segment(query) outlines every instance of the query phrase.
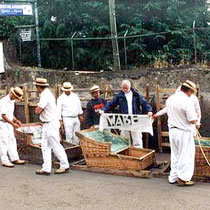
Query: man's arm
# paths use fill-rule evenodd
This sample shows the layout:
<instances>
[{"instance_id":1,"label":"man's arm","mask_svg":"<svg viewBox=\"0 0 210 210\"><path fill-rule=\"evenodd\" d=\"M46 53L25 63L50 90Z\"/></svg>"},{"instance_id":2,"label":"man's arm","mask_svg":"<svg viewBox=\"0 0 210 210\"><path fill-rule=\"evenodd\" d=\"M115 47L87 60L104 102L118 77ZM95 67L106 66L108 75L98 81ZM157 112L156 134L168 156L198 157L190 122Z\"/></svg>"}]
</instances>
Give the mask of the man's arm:
<instances>
[{"instance_id":1,"label":"man's arm","mask_svg":"<svg viewBox=\"0 0 210 210\"><path fill-rule=\"evenodd\" d=\"M106 103L106 104L102 109L102 111L106 112L112 110L117 106L118 106L118 96L115 96L112 100L112 101Z\"/></svg>"},{"instance_id":2,"label":"man's arm","mask_svg":"<svg viewBox=\"0 0 210 210\"><path fill-rule=\"evenodd\" d=\"M139 94L138 93L139 96L140 104L143 110L144 111L148 113L148 115L152 116L152 107L151 106L145 98L144 98Z\"/></svg>"},{"instance_id":3,"label":"man's arm","mask_svg":"<svg viewBox=\"0 0 210 210\"><path fill-rule=\"evenodd\" d=\"M10 124L16 129L20 127L21 126L17 123L15 122L17 121L10 121L6 115L7 114L2 114L2 118L5 119L3 120Z\"/></svg>"},{"instance_id":4,"label":"man's arm","mask_svg":"<svg viewBox=\"0 0 210 210\"><path fill-rule=\"evenodd\" d=\"M42 113L43 109L41 107L37 106L35 109L35 113L36 115L40 115Z\"/></svg>"}]
</instances>

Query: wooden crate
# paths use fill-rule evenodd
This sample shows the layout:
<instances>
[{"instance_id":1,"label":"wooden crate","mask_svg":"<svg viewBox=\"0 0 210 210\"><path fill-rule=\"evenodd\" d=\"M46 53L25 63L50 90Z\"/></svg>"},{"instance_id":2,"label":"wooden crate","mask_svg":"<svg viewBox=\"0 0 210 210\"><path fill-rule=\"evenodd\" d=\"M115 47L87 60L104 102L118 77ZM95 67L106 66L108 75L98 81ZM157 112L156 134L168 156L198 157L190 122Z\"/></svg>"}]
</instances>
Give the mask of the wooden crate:
<instances>
[{"instance_id":1,"label":"wooden crate","mask_svg":"<svg viewBox=\"0 0 210 210\"><path fill-rule=\"evenodd\" d=\"M30 162L30 163L41 164L42 164L43 161L41 148L41 144L33 144L32 140L33 138L33 134L21 132L22 131L15 131L15 135L17 142L18 152L21 159L24 159ZM61 141L61 143L63 146L67 155L68 159L74 159L76 160L81 158L82 156L82 151L80 146L71 144L65 141ZM23 127L38 126L42 125L39 123L30 123L28 124L24 124ZM54 154L53 152L52 154L52 162L57 164L58 160Z\"/></svg>"},{"instance_id":2,"label":"wooden crate","mask_svg":"<svg viewBox=\"0 0 210 210\"><path fill-rule=\"evenodd\" d=\"M77 134L78 135L85 160L88 167L97 168L113 169L120 170L127 170L140 171L146 168L151 165L155 162L155 151L148 149L140 149L128 146L128 142L125 146L125 140L116 135L111 133L107 134L108 132L104 131L102 132L95 129L88 129L82 131ZM109 134L113 138L113 142L102 142L91 137L86 134L92 132L98 132L100 136L105 132L106 138ZM117 137L119 141L122 141L122 147L119 147L118 151L112 149L116 147L113 143L114 143Z\"/></svg>"}]
</instances>

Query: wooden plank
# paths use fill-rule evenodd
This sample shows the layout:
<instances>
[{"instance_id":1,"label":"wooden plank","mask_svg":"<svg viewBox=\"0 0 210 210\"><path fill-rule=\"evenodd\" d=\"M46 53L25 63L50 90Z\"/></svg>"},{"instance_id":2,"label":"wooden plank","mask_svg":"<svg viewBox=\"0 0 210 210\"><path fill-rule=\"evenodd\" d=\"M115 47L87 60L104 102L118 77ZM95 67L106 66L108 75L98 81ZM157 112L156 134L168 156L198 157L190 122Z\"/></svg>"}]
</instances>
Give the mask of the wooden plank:
<instances>
[{"instance_id":1,"label":"wooden plank","mask_svg":"<svg viewBox=\"0 0 210 210\"><path fill-rule=\"evenodd\" d=\"M75 170L90 172L96 173L100 173L114 175L125 176L141 178L148 178L150 174L150 171L145 171L145 170L137 172L138 171L128 170L121 170L113 169L97 168L91 168L84 165L72 165L71 168Z\"/></svg>"},{"instance_id":2,"label":"wooden plank","mask_svg":"<svg viewBox=\"0 0 210 210\"><path fill-rule=\"evenodd\" d=\"M81 159L81 160L76 161L70 164L70 166L83 164L84 163L85 165L85 159Z\"/></svg>"},{"instance_id":3,"label":"wooden plank","mask_svg":"<svg viewBox=\"0 0 210 210\"><path fill-rule=\"evenodd\" d=\"M170 147L170 143L168 142L163 142L162 145L162 147Z\"/></svg>"},{"instance_id":4,"label":"wooden plank","mask_svg":"<svg viewBox=\"0 0 210 210\"><path fill-rule=\"evenodd\" d=\"M161 129L161 119L159 116L157 119L158 136L158 148L161 153L162 151L162 144ZM159 85L157 85L156 90L156 105L157 113L160 109L160 99L159 92L160 94L160 89Z\"/></svg>"},{"instance_id":5,"label":"wooden plank","mask_svg":"<svg viewBox=\"0 0 210 210\"><path fill-rule=\"evenodd\" d=\"M169 137L169 135L168 131L162 131L161 134L162 137Z\"/></svg>"},{"instance_id":6,"label":"wooden plank","mask_svg":"<svg viewBox=\"0 0 210 210\"><path fill-rule=\"evenodd\" d=\"M159 89L159 93L174 93L176 90L177 89Z\"/></svg>"},{"instance_id":7,"label":"wooden plank","mask_svg":"<svg viewBox=\"0 0 210 210\"><path fill-rule=\"evenodd\" d=\"M29 98L29 93L27 89L27 86L25 86L23 87L24 97L24 111L26 123L29 123L30 122L29 109L29 102L28 104Z\"/></svg>"}]
</instances>

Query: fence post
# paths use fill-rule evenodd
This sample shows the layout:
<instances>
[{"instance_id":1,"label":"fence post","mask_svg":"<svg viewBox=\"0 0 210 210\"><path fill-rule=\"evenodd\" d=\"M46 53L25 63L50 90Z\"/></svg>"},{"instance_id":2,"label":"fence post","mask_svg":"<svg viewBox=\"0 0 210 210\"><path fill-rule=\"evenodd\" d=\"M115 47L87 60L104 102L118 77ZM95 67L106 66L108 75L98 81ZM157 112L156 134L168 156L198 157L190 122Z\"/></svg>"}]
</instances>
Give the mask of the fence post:
<instances>
[{"instance_id":1,"label":"fence post","mask_svg":"<svg viewBox=\"0 0 210 210\"><path fill-rule=\"evenodd\" d=\"M125 61L125 70L128 70L127 65L127 49L126 42L126 38L128 31L127 29L124 35L124 47Z\"/></svg>"},{"instance_id":2,"label":"fence post","mask_svg":"<svg viewBox=\"0 0 210 210\"><path fill-rule=\"evenodd\" d=\"M42 68L40 67L42 67L41 62L41 51L40 44L39 29L39 24L38 13L37 0L34 2L35 12L35 17L36 31L36 35L37 47L37 51L38 67Z\"/></svg>"},{"instance_id":3,"label":"fence post","mask_svg":"<svg viewBox=\"0 0 210 210\"><path fill-rule=\"evenodd\" d=\"M110 22L111 33L112 41L113 54L114 62L114 68L117 70L121 70L120 62L119 51L118 43L117 30L116 22L115 5L115 0L109 0L109 6Z\"/></svg>"},{"instance_id":4,"label":"fence post","mask_svg":"<svg viewBox=\"0 0 210 210\"><path fill-rule=\"evenodd\" d=\"M71 49L72 63L72 69L74 70L75 69L74 60L74 50L73 43L73 39L77 32L74 32L74 33L71 38Z\"/></svg>"},{"instance_id":5,"label":"fence post","mask_svg":"<svg viewBox=\"0 0 210 210\"><path fill-rule=\"evenodd\" d=\"M194 59L195 65L197 62L197 53L196 44L196 40L195 27L195 19L193 22L193 30L194 44Z\"/></svg>"}]
</instances>

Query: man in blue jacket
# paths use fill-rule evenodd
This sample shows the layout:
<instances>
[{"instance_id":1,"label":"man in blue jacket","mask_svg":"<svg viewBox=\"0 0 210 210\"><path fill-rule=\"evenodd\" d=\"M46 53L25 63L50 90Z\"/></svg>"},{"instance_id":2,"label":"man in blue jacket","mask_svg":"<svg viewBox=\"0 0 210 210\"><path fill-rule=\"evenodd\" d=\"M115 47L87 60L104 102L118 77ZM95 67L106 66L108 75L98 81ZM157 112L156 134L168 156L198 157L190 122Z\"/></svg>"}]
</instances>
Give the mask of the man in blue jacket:
<instances>
[{"instance_id":1,"label":"man in blue jacket","mask_svg":"<svg viewBox=\"0 0 210 210\"><path fill-rule=\"evenodd\" d=\"M139 114L146 113L150 116L152 116L152 108L150 104L137 92L132 88L131 89L131 84L129 80L123 80L121 84L121 91L113 98L111 102L108 102L101 113L109 111L114 109L114 108L118 106L119 108L119 113L122 114ZM124 131L126 130L121 131L121 136L124 137L131 139L132 137L133 146L139 148L143 148L142 137L141 128L139 128L139 131Z\"/></svg>"}]
</instances>

